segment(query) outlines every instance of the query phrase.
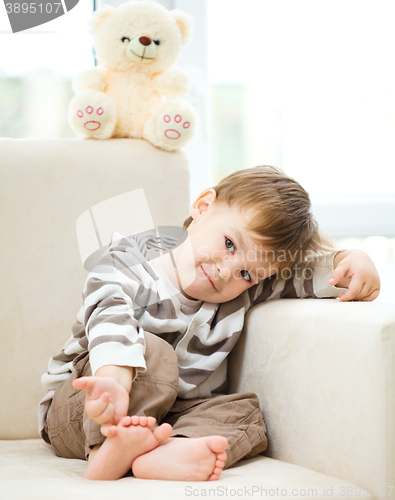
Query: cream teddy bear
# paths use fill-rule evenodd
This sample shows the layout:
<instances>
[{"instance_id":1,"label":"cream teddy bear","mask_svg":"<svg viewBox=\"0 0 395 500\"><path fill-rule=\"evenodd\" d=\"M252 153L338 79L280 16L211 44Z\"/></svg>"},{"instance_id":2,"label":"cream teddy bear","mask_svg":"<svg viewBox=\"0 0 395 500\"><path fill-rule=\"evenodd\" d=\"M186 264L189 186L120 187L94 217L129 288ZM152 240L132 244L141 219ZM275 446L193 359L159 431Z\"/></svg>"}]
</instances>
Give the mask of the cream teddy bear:
<instances>
[{"instance_id":1,"label":"cream teddy bear","mask_svg":"<svg viewBox=\"0 0 395 500\"><path fill-rule=\"evenodd\" d=\"M165 100L165 98L176 98L186 94L189 87L188 76L184 70L173 66L179 56L182 46L188 42L192 33L192 18L185 13L177 10L169 11L156 2L144 0L140 2L132 1L122 4L117 8L106 6L95 12L90 26L93 37L97 60L101 66L83 72L75 77L72 89L77 93L70 103L68 114L70 126L80 138L106 139L112 137L143 138L156 146L166 150L173 150L181 147L191 138L195 125L195 114L192 106L184 100Z\"/></svg>"}]
</instances>

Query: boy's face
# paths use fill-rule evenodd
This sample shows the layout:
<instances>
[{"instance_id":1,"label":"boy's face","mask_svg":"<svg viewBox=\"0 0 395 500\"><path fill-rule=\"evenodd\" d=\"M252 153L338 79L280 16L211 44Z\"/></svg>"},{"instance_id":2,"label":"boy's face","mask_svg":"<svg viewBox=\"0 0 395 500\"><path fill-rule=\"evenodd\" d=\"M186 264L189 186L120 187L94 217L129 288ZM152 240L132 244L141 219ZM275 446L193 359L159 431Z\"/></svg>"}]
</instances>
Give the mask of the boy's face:
<instances>
[{"instance_id":1,"label":"boy's face","mask_svg":"<svg viewBox=\"0 0 395 500\"><path fill-rule=\"evenodd\" d=\"M200 195L194 203L191 210L193 221L188 229L189 239L173 251L180 279L183 286L183 294L190 298L216 303L222 303L230 301L252 286L258 283L269 276L274 274L277 270L274 264L270 262L271 253L269 247L258 246L253 242L252 237L256 236L252 231L247 229L248 218L236 208L215 204L216 191L208 190Z\"/></svg>"}]
</instances>

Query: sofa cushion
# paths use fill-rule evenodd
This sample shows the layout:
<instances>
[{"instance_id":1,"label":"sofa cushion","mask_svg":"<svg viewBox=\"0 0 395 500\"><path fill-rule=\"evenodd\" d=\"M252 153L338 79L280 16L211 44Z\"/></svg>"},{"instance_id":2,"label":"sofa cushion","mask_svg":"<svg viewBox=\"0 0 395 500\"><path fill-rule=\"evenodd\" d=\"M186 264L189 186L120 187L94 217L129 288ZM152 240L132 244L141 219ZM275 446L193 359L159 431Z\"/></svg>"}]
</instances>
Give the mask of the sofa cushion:
<instances>
[{"instance_id":1,"label":"sofa cushion","mask_svg":"<svg viewBox=\"0 0 395 500\"><path fill-rule=\"evenodd\" d=\"M93 481L83 478L86 462L79 460L65 459L54 456L50 447L42 441L34 439L17 441L0 441L0 486L1 498L16 500L74 500L122 498L172 500L201 497L218 498L245 498L280 497L326 499L362 498L366 500L373 498L370 494L362 495L362 489L351 483L309 470L309 469L261 456L242 461L233 467L223 472L219 481L201 482L184 482L141 480L128 476L117 481Z\"/></svg>"}]
</instances>

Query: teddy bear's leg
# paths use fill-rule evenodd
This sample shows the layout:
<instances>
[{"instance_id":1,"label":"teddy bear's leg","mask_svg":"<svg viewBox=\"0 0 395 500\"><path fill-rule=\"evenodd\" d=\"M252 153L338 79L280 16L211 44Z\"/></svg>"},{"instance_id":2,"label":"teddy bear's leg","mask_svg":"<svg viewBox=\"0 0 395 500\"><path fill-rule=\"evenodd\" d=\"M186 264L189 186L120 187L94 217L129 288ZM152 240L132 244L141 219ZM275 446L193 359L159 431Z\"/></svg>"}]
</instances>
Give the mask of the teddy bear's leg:
<instances>
[{"instance_id":1,"label":"teddy bear's leg","mask_svg":"<svg viewBox=\"0 0 395 500\"><path fill-rule=\"evenodd\" d=\"M170 101L166 102L152 114L144 126L143 137L154 145L163 149L171 151L179 148L189 141L193 134L196 123L195 113L193 108L188 102L181 100L176 101Z\"/></svg>"},{"instance_id":2,"label":"teddy bear's leg","mask_svg":"<svg viewBox=\"0 0 395 500\"><path fill-rule=\"evenodd\" d=\"M117 116L117 111L114 101L107 95L101 91L85 90L78 93L71 101L69 106L68 115L69 124L78 137L85 138L106 139L112 136L116 124Z\"/></svg>"}]
</instances>

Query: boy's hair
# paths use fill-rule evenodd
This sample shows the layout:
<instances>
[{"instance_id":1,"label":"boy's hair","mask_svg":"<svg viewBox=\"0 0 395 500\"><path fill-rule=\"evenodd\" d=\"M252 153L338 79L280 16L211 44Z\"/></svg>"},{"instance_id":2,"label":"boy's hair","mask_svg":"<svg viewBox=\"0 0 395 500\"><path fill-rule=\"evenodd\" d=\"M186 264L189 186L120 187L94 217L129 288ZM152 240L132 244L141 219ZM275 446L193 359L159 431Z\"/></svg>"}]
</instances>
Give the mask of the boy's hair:
<instances>
[{"instance_id":1,"label":"boy's hair","mask_svg":"<svg viewBox=\"0 0 395 500\"><path fill-rule=\"evenodd\" d=\"M301 185L278 168L269 166L258 166L258 167L237 171L224 178L219 184L213 187L217 195L215 204L226 205L238 208L242 213L247 210L253 215L248 218L248 229L259 235L253 243L270 247L273 261L277 261L280 271L285 268L289 269L322 251L334 251L334 245L328 236L319 229L318 224L311 211L311 202L308 194ZM193 219L189 217L182 226L186 229L190 225Z\"/></svg>"}]
</instances>

